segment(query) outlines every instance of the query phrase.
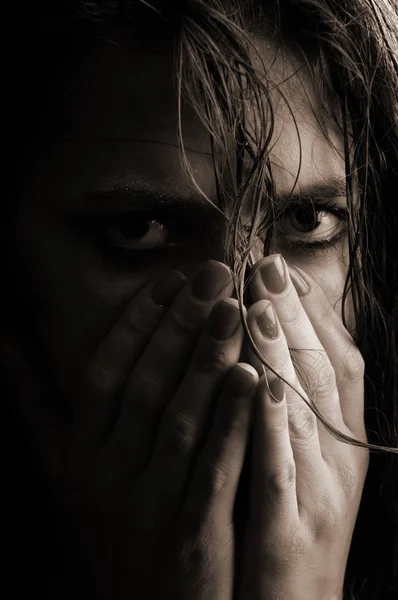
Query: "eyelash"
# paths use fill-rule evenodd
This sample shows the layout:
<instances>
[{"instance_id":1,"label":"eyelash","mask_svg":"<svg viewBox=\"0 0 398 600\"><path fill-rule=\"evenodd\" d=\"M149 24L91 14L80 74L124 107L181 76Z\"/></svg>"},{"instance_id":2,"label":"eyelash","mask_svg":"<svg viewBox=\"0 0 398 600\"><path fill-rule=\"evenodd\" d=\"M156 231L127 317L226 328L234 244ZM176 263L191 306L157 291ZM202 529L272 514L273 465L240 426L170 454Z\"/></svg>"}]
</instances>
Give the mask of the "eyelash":
<instances>
[{"instance_id":1,"label":"eyelash","mask_svg":"<svg viewBox=\"0 0 398 600\"><path fill-rule=\"evenodd\" d=\"M327 252L331 249L336 247L337 243L342 239L347 230L347 209L339 206L338 203L332 200L326 200L322 202L302 202L289 207L283 212L282 217L286 215L289 210L301 208L309 205L313 211L314 215L320 212L327 212L335 216L339 219L339 230L335 235L328 239L306 242L303 240L285 241L289 251L297 251L310 252L314 254L318 252Z\"/></svg>"},{"instance_id":2,"label":"eyelash","mask_svg":"<svg viewBox=\"0 0 398 600\"><path fill-rule=\"evenodd\" d=\"M101 251L109 257L121 262L127 260L129 265L134 258L138 260L144 256L148 258L157 256L161 253L177 251L184 243L188 244L202 231L205 226L204 218L189 211L176 210L172 208L156 209L148 210L139 210L128 212L95 215L91 214L75 214L70 221L72 227L83 238L97 244ZM156 246L146 249L133 249L125 248L112 242L109 234L111 229L133 222L132 219L136 219L137 224L149 224L154 221L165 227L170 232L169 237L178 237L178 242L165 242L164 246Z\"/></svg>"},{"instance_id":3,"label":"eyelash","mask_svg":"<svg viewBox=\"0 0 398 600\"><path fill-rule=\"evenodd\" d=\"M145 254L148 258L161 252L177 250L185 242L180 240L184 238L188 243L194 241L194 235L199 233L206 226L205 222L200 223L200 218L187 212L175 211L169 208L164 210L138 211L131 213L124 213L108 215L77 217L75 222L80 230L83 227L100 247L103 251L120 259L125 258L129 259L141 257ZM164 225L170 224L168 230L177 230L178 243L166 242L164 246L157 246L146 249L130 249L115 245L109 238L109 231L111 227L115 227L123 221L125 223L127 218L139 215L140 223L148 224L154 222ZM289 251L317 253L326 252L335 247L346 231L347 210L338 206L336 202L326 200L322 202L300 202L285 209L279 217L278 222L286 216L290 211L308 206L312 208L314 216L320 212L327 212L337 217L341 225L337 234L328 239L307 242L303 240L291 240L285 239L284 243ZM245 227L246 232L251 229Z\"/></svg>"}]
</instances>

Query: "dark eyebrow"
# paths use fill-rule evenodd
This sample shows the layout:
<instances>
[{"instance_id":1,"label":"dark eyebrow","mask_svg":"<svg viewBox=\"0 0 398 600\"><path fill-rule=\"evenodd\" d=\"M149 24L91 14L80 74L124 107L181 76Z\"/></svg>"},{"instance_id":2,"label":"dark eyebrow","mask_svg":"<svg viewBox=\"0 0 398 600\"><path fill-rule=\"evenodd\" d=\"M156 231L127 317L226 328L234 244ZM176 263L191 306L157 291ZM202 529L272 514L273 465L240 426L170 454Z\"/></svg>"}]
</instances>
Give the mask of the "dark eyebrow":
<instances>
[{"instance_id":1,"label":"dark eyebrow","mask_svg":"<svg viewBox=\"0 0 398 600\"><path fill-rule=\"evenodd\" d=\"M277 194L277 199L284 204L287 202L298 203L303 200L307 199L313 201L314 203L318 202L322 203L337 197L346 197L346 182L345 178L332 177L332 178L313 183L307 186L298 187L292 192Z\"/></svg>"},{"instance_id":2,"label":"dark eyebrow","mask_svg":"<svg viewBox=\"0 0 398 600\"><path fill-rule=\"evenodd\" d=\"M201 214L210 210L215 210L211 205L198 195L196 197L190 189L187 193L179 187L167 188L157 187L153 184L149 182L135 182L134 184L123 186L116 186L109 189L90 192L83 197L83 204L89 209L100 210L116 210L122 212L127 212L133 210L150 210L161 207L181 210L193 213L197 212Z\"/></svg>"},{"instance_id":3,"label":"dark eyebrow","mask_svg":"<svg viewBox=\"0 0 398 600\"><path fill-rule=\"evenodd\" d=\"M192 214L202 214L215 211L214 207L192 191L183 191L180 187L176 186L171 189L158 187L149 182L137 182L133 184L122 186L118 185L109 189L90 192L83 197L83 204L90 210L127 212L133 210L150 210L162 208L169 208L184 211L188 211ZM346 197L346 185L345 178L334 178L313 183L307 186L297 186L294 191L281 192L276 194L276 201L284 205L288 203L299 203L307 199L316 202L322 203L337 197Z\"/></svg>"}]
</instances>

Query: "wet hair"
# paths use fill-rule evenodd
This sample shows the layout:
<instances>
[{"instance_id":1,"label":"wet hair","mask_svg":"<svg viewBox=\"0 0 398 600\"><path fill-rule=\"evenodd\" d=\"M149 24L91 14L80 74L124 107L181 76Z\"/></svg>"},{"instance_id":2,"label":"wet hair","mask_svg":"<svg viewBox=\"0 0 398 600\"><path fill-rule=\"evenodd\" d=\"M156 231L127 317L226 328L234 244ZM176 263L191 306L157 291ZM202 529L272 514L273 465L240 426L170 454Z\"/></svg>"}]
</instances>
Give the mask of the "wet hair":
<instances>
[{"instance_id":1,"label":"wet hair","mask_svg":"<svg viewBox=\"0 0 398 600\"><path fill-rule=\"evenodd\" d=\"M232 268L239 303L243 306L253 245L260 236L268 253L275 224L284 207L274 201L275 193L269 151L275 121L267 71L253 41L265 37L277 51L298 56L306 65L318 97L342 134L344 142L348 220L349 263L343 297L343 321L346 326L345 305L351 293L355 318L355 340L365 361L365 422L368 444L344 435L329 424L312 403L300 396L339 441L370 448L370 463L350 552L345 584L346 597L360 600L389 599L397 591L398 539L398 473L396 456L398 443L398 199L398 8L395 0L262 0L180 0L175 2L113 1L63 1L54 9L32 7L35 28L26 19L24 35L37 50L32 77L38 90L49 90L30 103L36 119L28 111L22 120L26 141L22 150L22 164L34 167L32 151L39 162L41 153L60 137L66 125L64 108L73 94L73 81L84 54L110 29L128 35L168 36L173 39L176 89L179 111L183 99L194 108L210 136L217 187L217 209L223 212L231 225L224 239L225 261ZM179 136L182 166L194 187L210 202L196 181L184 150L184 131L179 120ZM253 213L249 228L241 220L240 210L247 195L253 199ZM247 106L259 116L256 127L249 127L245 119ZM60 89L67 90L64 103L51 102ZM49 64L63 76L49 78ZM51 114L52 127L45 126ZM231 154L231 139L237 152ZM272 372L274 367L261 360Z\"/></svg>"}]
</instances>

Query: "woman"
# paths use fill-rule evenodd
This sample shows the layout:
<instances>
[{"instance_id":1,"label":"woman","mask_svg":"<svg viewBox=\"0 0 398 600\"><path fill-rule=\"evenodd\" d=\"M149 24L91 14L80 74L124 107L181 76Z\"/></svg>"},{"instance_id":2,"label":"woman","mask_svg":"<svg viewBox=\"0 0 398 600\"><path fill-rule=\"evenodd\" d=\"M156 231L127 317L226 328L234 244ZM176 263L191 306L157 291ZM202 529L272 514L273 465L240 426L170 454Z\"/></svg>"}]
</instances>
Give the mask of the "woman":
<instances>
[{"instance_id":1,"label":"woman","mask_svg":"<svg viewBox=\"0 0 398 600\"><path fill-rule=\"evenodd\" d=\"M8 470L9 511L18 518L17 536L13 519L7 541L12 564L27 575L16 584L16 597L32 587L48 597L228 599L389 599L397 590L397 341L397 266L398 90L396 3L392 0L354 0L349 4L331 0L186 1L177 3L115 2L69 2L51 9L38 2L19 24L26 53L12 85L15 92L29 91L29 99L18 119L19 161L17 196L7 220L7 278L12 283L5 320L2 359L5 368L11 466ZM36 555L38 535L45 553Z\"/></svg>"}]
</instances>

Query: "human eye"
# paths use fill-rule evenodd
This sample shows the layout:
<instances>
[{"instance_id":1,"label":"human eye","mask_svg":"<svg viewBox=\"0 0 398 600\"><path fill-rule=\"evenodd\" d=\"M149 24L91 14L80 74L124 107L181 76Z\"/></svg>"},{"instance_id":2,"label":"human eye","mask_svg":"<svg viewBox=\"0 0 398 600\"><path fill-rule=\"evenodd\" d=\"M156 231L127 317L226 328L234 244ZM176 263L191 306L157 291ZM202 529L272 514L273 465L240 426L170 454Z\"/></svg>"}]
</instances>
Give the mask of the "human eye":
<instances>
[{"instance_id":1,"label":"human eye","mask_svg":"<svg viewBox=\"0 0 398 600\"><path fill-rule=\"evenodd\" d=\"M75 226L84 237L97 245L101 251L111 258L119 259L150 258L161 253L178 250L193 243L203 227L200 217L195 219L195 215L183 210L158 208L149 210L138 210L127 212L93 215L95 214L84 215L80 214L75 220Z\"/></svg>"},{"instance_id":2,"label":"human eye","mask_svg":"<svg viewBox=\"0 0 398 600\"><path fill-rule=\"evenodd\" d=\"M331 201L314 202L305 200L298 202L294 202L285 209L277 220L275 230L275 243L289 251L310 252L327 251L333 248L345 236L347 229L347 209L337 202Z\"/></svg>"}]
</instances>

